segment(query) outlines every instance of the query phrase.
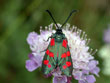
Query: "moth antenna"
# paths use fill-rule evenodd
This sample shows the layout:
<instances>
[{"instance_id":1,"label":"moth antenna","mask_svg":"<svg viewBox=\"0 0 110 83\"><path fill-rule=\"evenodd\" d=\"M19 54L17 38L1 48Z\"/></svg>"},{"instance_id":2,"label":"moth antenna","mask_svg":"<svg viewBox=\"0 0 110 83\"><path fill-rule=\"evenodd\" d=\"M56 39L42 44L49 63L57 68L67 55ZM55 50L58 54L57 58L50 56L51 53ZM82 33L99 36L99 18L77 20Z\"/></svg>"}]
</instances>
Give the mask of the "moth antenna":
<instances>
[{"instance_id":1,"label":"moth antenna","mask_svg":"<svg viewBox=\"0 0 110 83\"><path fill-rule=\"evenodd\" d=\"M66 20L61 27L62 28L67 22L72 15L74 13L78 11L79 10L72 10L72 12L70 12L70 13Z\"/></svg>"},{"instance_id":2,"label":"moth antenna","mask_svg":"<svg viewBox=\"0 0 110 83\"><path fill-rule=\"evenodd\" d=\"M54 18L49 10L46 10L47 13L48 11L48 13L51 17L53 21L57 27L59 30L59 28Z\"/></svg>"}]
</instances>

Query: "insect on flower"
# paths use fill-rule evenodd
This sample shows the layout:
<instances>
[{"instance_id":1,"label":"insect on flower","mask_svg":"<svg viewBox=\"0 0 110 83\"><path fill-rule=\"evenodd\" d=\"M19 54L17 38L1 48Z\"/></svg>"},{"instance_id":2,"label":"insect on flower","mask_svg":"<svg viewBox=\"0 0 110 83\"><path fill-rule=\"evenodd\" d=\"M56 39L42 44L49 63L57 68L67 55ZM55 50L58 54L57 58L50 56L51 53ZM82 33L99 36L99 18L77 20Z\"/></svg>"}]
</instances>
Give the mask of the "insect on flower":
<instances>
[{"instance_id":1,"label":"insect on flower","mask_svg":"<svg viewBox=\"0 0 110 83\"><path fill-rule=\"evenodd\" d=\"M73 69L73 65L71 57L71 55L68 44L68 41L65 35L62 31L62 28L64 25L68 20L72 14L72 13L77 11L78 10L73 10L70 14L67 19L61 27L58 26L55 20L49 10L46 10L52 18L56 26L57 26L56 33L52 34L48 39L47 42L49 39L50 38L51 38L50 42L47 48L43 59L42 66L42 72L46 75L53 71L54 68L55 70L58 66L64 75L65 74L67 76L71 76L72 74Z\"/></svg>"},{"instance_id":2,"label":"insect on flower","mask_svg":"<svg viewBox=\"0 0 110 83\"><path fill-rule=\"evenodd\" d=\"M95 60L93 55L97 52L92 50L88 45L88 44L90 41L90 39L87 39L87 35L81 30L74 26L72 26L71 28L69 23L66 24L66 23L72 14L72 13L77 11L78 10L73 10L70 14L66 20L63 25L56 23L56 22L49 10L47 10L47 11L53 20L55 24L56 30L52 29L54 24L53 23L48 26L45 27L45 30L42 30L42 27L40 27L40 34L38 34L35 32L30 32L27 38L27 42L29 45L32 52L29 55L29 60L26 60L26 69L31 72L35 70L40 67L41 67L41 70L44 75L44 76L49 77L53 75L53 83L71 83L72 78L75 78L73 79L78 80L78 83L95 83L96 80L94 75L99 76L99 73L100 69L97 65L100 63L96 60Z\"/></svg>"}]
</instances>

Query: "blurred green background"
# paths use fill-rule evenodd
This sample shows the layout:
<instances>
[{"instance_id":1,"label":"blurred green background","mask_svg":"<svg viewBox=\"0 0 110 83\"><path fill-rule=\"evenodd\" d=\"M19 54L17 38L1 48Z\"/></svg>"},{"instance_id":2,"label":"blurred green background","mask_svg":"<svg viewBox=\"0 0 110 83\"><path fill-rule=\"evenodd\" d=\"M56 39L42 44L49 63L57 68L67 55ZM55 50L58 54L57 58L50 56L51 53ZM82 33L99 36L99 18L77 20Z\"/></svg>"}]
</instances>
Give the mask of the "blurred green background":
<instances>
[{"instance_id":1,"label":"blurred green background","mask_svg":"<svg viewBox=\"0 0 110 83\"><path fill-rule=\"evenodd\" d=\"M88 38L91 38L90 47L99 49L105 44L103 40L103 32L107 27L110 22L110 7L109 0L46 0L0 0L0 83L51 83L51 77L46 79L47 78L44 78L40 71L40 69L38 69L33 72L28 72L25 67L25 62L28 58L28 54L31 52L27 43L26 40L27 37L29 32L35 31L39 33L40 26L46 26L53 22L52 21L50 17L44 10L49 9L58 22L62 24L65 20L72 9L78 9L79 11L72 16L68 22L72 25L74 25L86 32L88 36ZM101 68L100 77L95 78L97 79L96 83L110 83L110 76L107 76L102 74L103 68L103 59L99 57L97 53L94 57L100 62L99 67ZM78 82L73 80L73 83L77 83Z\"/></svg>"}]
</instances>

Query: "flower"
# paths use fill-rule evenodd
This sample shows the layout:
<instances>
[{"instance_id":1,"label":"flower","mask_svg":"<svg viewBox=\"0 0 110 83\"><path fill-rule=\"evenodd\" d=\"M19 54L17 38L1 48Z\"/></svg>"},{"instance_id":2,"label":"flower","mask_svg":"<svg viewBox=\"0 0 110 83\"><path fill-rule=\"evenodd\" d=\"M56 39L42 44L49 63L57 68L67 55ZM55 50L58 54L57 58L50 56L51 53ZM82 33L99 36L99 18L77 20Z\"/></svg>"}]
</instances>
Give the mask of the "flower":
<instances>
[{"instance_id":1,"label":"flower","mask_svg":"<svg viewBox=\"0 0 110 83\"><path fill-rule=\"evenodd\" d=\"M63 75L61 76L54 76L53 81L53 83L67 83L67 78L64 74L64 77Z\"/></svg>"},{"instance_id":2,"label":"flower","mask_svg":"<svg viewBox=\"0 0 110 83\"><path fill-rule=\"evenodd\" d=\"M65 35L66 36L68 41L68 45L70 49L71 56L73 64L73 70L72 74L74 78L74 79L78 80L79 83L83 83L87 82L90 83L94 83L96 80L94 76L94 75L99 76L98 74L100 70L97 66L99 64L97 60L94 60L94 57L91 55L94 55L97 50L93 51L93 50L89 48L88 44L90 41L90 39L86 39L87 35L79 29L78 29L74 26L70 27L70 24L66 24L66 26L64 26L62 30ZM29 45L32 52L33 58L35 58L34 60L30 58L29 62L27 59L26 64L27 65L26 68L30 71L32 71L36 69L41 66L42 61L41 63L43 56L44 58L45 50L48 46L50 41L50 38L49 41L47 41L48 39L52 34L53 33L55 33L55 30L52 29L53 25L54 24L51 24L47 27L45 27L45 31L44 29L43 31L41 26L40 32L39 36L37 33L33 32L30 33L27 38L27 41ZM62 73L59 67L56 68L58 69L52 69L54 70L50 73L52 74L47 75L47 77L52 75L54 76L53 81L53 83L70 83L72 77L67 77L66 75L62 75ZM37 57L41 57L41 59L39 60L37 60ZM62 25L58 24L59 27ZM31 68L32 66L32 70Z\"/></svg>"},{"instance_id":3,"label":"flower","mask_svg":"<svg viewBox=\"0 0 110 83\"><path fill-rule=\"evenodd\" d=\"M109 38L110 34L110 24L108 24L108 28L106 29L105 30L103 35L103 39L105 43L105 45L103 45L100 49L98 53L99 57L101 57L103 60L103 64L102 62L103 66L103 70L102 73L106 75L110 75L110 63L109 65L110 61L110 51L109 53L110 49L110 36ZM97 71L99 70L97 69L96 69ZM93 70L93 72L94 72L94 71Z\"/></svg>"},{"instance_id":4,"label":"flower","mask_svg":"<svg viewBox=\"0 0 110 83\"><path fill-rule=\"evenodd\" d=\"M87 75L85 79L87 80L80 80L79 83L94 83L96 80L94 76L92 75L88 75L88 77Z\"/></svg>"},{"instance_id":5,"label":"flower","mask_svg":"<svg viewBox=\"0 0 110 83\"><path fill-rule=\"evenodd\" d=\"M99 54L99 58L100 56L103 60L103 69L102 73L105 75L108 75L109 77L110 73L110 44L104 44L106 45L102 46L98 53Z\"/></svg>"},{"instance_id":6,"label":"flower","mask_svg":"<svg viewBox=\"0 0 110 83\"><path fill-rule=\"evenodd\" d=\"M42 62L42 57L39 55L36 56L36 58L33 54L29 54L29 57L30 59L26 61L26 68L29 69L27 70L31 72L32 71L36 69L41 66Z\"/></svg>"},{"instance_id":7,"label":"flower","mask_svg":"<svg viewBox=\"0 0 110 83\"><path fill-rule=\"evenodd\" d=\"M104 42L109 43L110 43L110 23L108 26L108 30L107 28L104 32L104 37L103 38Z\"/></svg>"}]
</instances>

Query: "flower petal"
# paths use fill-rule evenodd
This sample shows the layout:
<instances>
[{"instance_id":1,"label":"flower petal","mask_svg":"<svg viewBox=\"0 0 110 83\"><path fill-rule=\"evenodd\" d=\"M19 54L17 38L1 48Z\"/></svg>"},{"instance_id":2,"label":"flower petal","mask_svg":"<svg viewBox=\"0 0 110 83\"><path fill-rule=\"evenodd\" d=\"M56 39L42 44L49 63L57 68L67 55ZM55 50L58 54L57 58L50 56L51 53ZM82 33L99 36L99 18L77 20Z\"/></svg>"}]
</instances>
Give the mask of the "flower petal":
<instances>
[{"instance_id":1,"label":"flower petal","mask_svg":"<svg viewBox=\"0 0 110 83\"><path fill-rule=\"evenodd\" d=\"M30 60L32 60L40 66L41 66L43 57L39 55L34 56L31 52L28 56Z\"/></svg>"},{"instance_id":2,"label":"flower petal","mask_svg":"<svg viewBox=\"0 0 110 83\"><path fill-rule=\"evenodd\" d=\"M42 62L42 56L38 55L34 56L31 52L28 56L29 56L29 60L26 61L26 69L31 72L32 71L33 71L39 67L41 66Z\"/></svg>"},{"instance_id":3,"label":"flower petal","mask_svg":"<svg viewBox=\"0 0 110 83\"><path fill-rule=\"evenodd\" d=\"M88 75L86 78L87 82L90 83L94 83L96 80L94 76L92 75Z\"/></svg>"},{"instance_id":4,"label":"flower petal","mask_svg":"<svg viewBox=\"0 0 110 83\"><path fill-rule=\"evenodd\" d=\"M36 62L32 60L27 60L26 63L26 69L31 72L38 68L39 67L38 64L34 63Z\"/></svg>"},{"instance_id":5,"label":"flower petal","mask_svg":"<svg viewBox=\"0 0 110 83\"><path fill-rule=\"evenodd\" d=\"M73 70L73 75L76 80L81 80L82 78L82 72L78 70Z\"/></svg>"},{"instance_id":6,"label":"flower petal","mask_svg":"<svg viewBox=\"0 0 110 83\"><path fill-rule=\"evenodd\" d=\"M90 70L94 69L98 63L99 62L95 60L91 60L88 65L89 69Z\"/></svg>"},{"instance_id":7,"label":"flower petal","mask_svg":"<svg viewBox=\"0 0 110 83\"><path fill-rule=\"evenodd\" d=\"M38 35L38 34L34 32L33 32L29 33L29 34L27 38L27 41L29 45L34 45L35 41L36 39L37 41Z\"/></svg>"},{"instance_id":8,"label":"flower petal","mask_svg":"<svg viewBox=\"0 0 110 83\"><path fill-rule=\"evenodd\" d=\"M65 76L55 76L53 79L53 83L67 83L67 77Z\"/></svg>"},{"instance_id":9,"label":"flower petal","mask_svg":"<svg viewBox=\"0 0 110 83\"><path fill-rule=\"evenodd\" d=\"M59 67L55 68L57 69L53 69L52 74L54 76L61 76L62 73Z\"/></svg>"},{"instance_id":10,"label":"flower petal","mask_svg":"<svg viewBox=\"0 0 110 83\"><path fill-rule=\"evenodd\" d=\"M109 28L104 31L104 40L106 43L110 43L110 26L109 24Z\"/></svg>"},{"instance_id":11,"label":"flower petal","mask_svg":"<svg viewBox=\"0 0 110 83\"><path fill-rule=\"evenodd\" d=\"M85 74L89 74L89 71L87 70L82 70L82 73Z\"/></svg>"},{"instance_id":12,"label":"flower petal","mask_svg":"<svg viewBox=\"0 0 110 83\"><path fill-rule=\"evenodd\" d=\"M92 73L98 76L100 76L98 74L100 70L99 67L95 67L94 69L90 71Z\"/></svg>"},{"instance_id":13,"label":"flower petal","mask_svg":"<svg viewBox=\"0 0 110 83\"><path fill-rule=\"evenodd\" d=\"M83 80L79 80L78 83L87 83Z\"/></svg>"},{"instance_id":14,"label":"flower petal","mask_svg":"<svg viewBox=\"0 0 110 83\"><path fill-rule=\"evenodd\" d=\"M50 73L46 75L43 76L46 78L53 76L52 75L52 73Z\"/></svg>"}]
</instances>

